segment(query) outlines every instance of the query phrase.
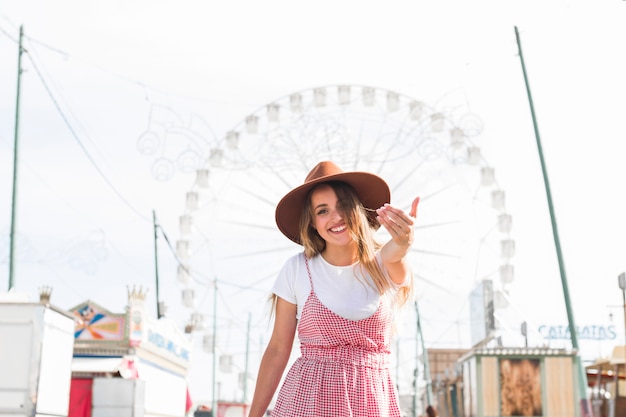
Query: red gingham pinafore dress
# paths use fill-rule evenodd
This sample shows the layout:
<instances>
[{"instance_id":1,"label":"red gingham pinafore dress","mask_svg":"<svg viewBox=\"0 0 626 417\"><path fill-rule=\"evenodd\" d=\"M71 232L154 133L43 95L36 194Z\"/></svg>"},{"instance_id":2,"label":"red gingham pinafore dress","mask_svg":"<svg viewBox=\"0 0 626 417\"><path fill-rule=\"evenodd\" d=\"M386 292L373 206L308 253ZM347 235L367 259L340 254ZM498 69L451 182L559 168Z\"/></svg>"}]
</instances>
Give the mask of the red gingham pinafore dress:
<instances>
[{"instance_id":1,"label":"red gingham pinafore dress","mask_svg":"<svg viewBox=\"0 0 626 417\"><path fill-rule=\"evenodd\" d=\"M304 305L297 331L301 342L301 355L291 367L280 390L272 415L276 417L391 417L400 416L397 397L389 369L390 342L392 323L392 312L389 297L382 297L377 310L372 316L361 320L349 320L337 315L321 303L315 293L308 260L304 257L311 287L311 291Z\"/></svg>"}]
</instances>

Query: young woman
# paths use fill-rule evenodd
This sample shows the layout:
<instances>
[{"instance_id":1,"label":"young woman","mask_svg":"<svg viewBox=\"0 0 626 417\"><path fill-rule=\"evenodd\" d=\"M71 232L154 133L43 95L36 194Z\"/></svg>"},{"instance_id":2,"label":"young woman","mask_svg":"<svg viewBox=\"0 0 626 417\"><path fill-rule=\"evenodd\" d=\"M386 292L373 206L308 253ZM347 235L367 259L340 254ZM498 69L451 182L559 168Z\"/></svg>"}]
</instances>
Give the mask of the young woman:
<instances>
[{"instance_id":1,"label":"young woman","mask_svg":"<svg viewBox=\"0 0 626 417\"><path fill-rule=\"evenodd\" d=\"M389 359L394 304L405 302L412 287L412 275L406 257L413 240L413 226L419 198L414 201L410 215L389 204L390 189L382 178L368 172L345 172L332 162L324 161L311 170L303 184L286 194L276 207L276 220L278 227L285 236L304 247L304 252L287 259L272 289L275 319L273 332L261 362L249 417L259 417L265 414L286 368L297 329L301 354L288 371L271 414L275 417L333 417L400 416L397 395L390 376ZM374 233L381 224L392 237L383 246L374 240Z\"/></svg>"}]
</instances>

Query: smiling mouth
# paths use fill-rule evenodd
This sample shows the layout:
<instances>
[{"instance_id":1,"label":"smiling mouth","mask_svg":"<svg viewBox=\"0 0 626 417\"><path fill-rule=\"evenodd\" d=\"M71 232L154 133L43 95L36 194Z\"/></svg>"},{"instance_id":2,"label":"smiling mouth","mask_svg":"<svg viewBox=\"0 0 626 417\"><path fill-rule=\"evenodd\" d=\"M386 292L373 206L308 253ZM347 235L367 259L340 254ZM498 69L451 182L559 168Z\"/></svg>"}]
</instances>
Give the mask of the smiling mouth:
<instances>
[{"instance_id":1,"label":"smiling mouth","mask_svg":"<svg viewBox=\"0 0 626 417\"><path fill-rule=\"evenodd\" d=\"M330 230L331 232L336 233L342 232L346 230L346 226L344 225L341 226L332 228L330 228Z\"/></svg>"}]
</instances>

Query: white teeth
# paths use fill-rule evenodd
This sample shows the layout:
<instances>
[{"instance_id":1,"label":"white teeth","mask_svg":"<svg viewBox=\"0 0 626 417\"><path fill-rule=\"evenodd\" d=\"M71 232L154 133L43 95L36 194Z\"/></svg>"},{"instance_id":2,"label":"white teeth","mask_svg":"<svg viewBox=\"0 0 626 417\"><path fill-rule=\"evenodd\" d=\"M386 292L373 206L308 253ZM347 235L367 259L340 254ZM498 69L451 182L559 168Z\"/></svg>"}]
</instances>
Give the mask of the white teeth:
<instances>
[{"instance_id":1,"label":"white teeth","mask_svg":"<svg viewBox=\"0 0 626 417\"><path fill-rule=\"evenodd\" d=\"M341 232L345 230L346 228L345 224L344 226L342 226L335 228L334 228L329 229L333 232Z\"/></svg>"}]
</instances>

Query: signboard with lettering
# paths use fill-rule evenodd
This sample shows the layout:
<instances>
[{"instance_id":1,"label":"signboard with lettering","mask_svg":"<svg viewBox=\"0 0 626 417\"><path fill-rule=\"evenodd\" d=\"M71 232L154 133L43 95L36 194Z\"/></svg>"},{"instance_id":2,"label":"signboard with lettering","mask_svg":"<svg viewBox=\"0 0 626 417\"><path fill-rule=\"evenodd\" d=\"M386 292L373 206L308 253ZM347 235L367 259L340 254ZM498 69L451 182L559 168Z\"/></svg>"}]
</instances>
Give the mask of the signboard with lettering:
<instances>
[{"instance_id":1,"label":"signboard with lettering","mask_svg":"<svg viewBox=\"0 0 626 417\"><path fill-rule=\"evenodd\" d=\"M577 335L579 339L596 340L613 340L617 338L616 330L614 325L586 325L584 326L577 326ZM538 328L539 333L545 338L550 340L571 339L569 326L565 325L540 325Z\"/></svg>"}]
</instances>

